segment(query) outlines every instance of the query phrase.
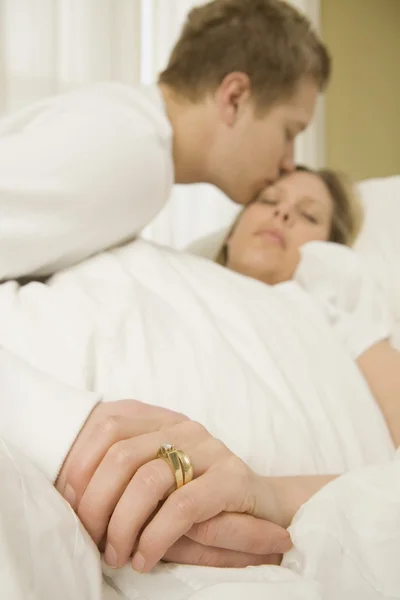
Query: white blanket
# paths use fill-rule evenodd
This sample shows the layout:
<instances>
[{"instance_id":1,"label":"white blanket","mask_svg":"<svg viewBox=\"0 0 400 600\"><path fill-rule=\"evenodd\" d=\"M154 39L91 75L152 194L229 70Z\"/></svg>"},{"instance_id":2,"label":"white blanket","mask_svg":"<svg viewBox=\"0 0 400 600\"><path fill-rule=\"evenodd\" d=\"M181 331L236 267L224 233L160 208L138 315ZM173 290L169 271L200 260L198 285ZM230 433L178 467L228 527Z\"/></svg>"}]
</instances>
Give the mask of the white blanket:
<instances>
[{"instance_id":1,"label":"white blanket","mask_svg":"<svg viewBox=\"0 0 400 600\"><path fill-rule=\"evenodd\" d=\"M355 471L331 484L305 505L291 529L296 548L285 557L284 567L260 567L243 570L220 570L179 566L160 566L153 575L139 576L127 568L107 575L122 598L150 600L225 598L266 598L276 600L327 598L369 599L400 597L400 577L395 558L400 552L400 513L399 462L393 462L393 449L386 426L365 382L353 362L352 318L358 332L358 301L364 318L368 310L368 298L350 294L351 303L327 293L329 307L318 305L295 281L273 288L235 274L205 260L138 242L98 257L54 278L49 285L31 284L20 290L14 282L2 285L0 297L0 343L41 368L78 387L101 391L106 399L132 397L181 411L202 423L261 474L316 474ZM100 598L102 593L112 594L111 587L101 590L96 551L50 485L32 475L32 465L18 466L19 476L6 466L15 463L11 451L0 453L2 474L1 511L3 564L8 575L15 569L31 569L30 584L36 595L11 591L5 596L18 600L53 598L52 592L44 592L46 580L50 591L60 581L57 598ZM29 528L31 553L40 548L40 561L48 566L48 574L32 563L29 552L15 560L9 550L15 538L26 547L24 535ZM375 323L372 343L384 335L384 328ZM42 488L47 500L43 505L34 501ZM371 320L376 312L376 298L371 294ZM68 569L74 569L74 581L68 584ZM53 530L58 518L61 528L53 539ZM76 543L87 563L77 559ZM344 328L349 348L339 338ZM333 315L335 335L326 314ZM367 508L360 509L360 499L365 497ZM9 479L20 484L2 486Z\"/></svg>"}]
</instances>

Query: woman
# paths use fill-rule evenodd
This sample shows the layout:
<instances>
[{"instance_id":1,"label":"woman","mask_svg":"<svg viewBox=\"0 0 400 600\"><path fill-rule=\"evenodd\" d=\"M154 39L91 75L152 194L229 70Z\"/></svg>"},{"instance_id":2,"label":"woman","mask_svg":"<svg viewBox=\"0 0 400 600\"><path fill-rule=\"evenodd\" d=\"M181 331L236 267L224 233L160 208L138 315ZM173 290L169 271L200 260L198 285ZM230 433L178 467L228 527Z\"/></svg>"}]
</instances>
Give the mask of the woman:
<instances>
[{"instance_id":1,"label":"woman","mask_svg":"<svg viewBox=\"0 0 400 600\"><path fill-rule=\"evenodd\" d=\"M298 166L294 172L283 177L273 185L265 189L259 198L245 208L233 224L216 258L216 262L238 272L272 285L291 279L295 273L300 257L299 248L310 241L328 241L349 246L353 244L360 230L362 222L362 209L361 204L350 182L344 175L328 169L317 171Z\"/></svg>"}]
</instances>

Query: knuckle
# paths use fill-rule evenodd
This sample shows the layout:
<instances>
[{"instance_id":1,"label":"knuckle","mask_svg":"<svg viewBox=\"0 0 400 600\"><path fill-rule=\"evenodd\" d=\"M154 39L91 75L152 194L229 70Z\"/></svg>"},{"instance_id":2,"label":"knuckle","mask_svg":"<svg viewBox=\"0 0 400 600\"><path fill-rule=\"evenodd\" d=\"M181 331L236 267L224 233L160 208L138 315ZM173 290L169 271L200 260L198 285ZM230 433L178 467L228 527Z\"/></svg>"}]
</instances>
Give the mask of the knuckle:
<instances>
[{"instance_id":1,"label":"knuckle","mask_svg":"<svg viewBox=\"0 0 400 600\"><path fill-rule=\"evenodd\" d=\"M211 442L212 443L212 447L214 454L220 458L223 457L227 457L229 460L232 456L236 458L227 447L221 440L217 438L213 438Z\"/></svg>"},{"instance_id":2,"label":"knuckle","mask_svg":"<svg viewBox=\"0 0 400 600\"><path fill-rule=\"evenodd\" d=\"M248 480L251 471L247 465L239 457L232 453L231 454L228 450L229 454L226 458L226 468L234 475L235 479L239 479L241 481Z\"/></svg>"},{"instance_id":3,"label":"knuckle","mask_svg":"<svg viewBox=\"0 0 400 600\"><path fill-rule=\"evenodd\" d=\"M138 484L146 489L147 493L157 490L160 484L164 484L165 478L161 470L156 463L149 463L140 467L136 473L136 479Z\"/></svg>"},{"instance_id":4,"label":"knuckle","mask_svg":"<svg viewBox=\"0 0 400 600\"><path fill-rule=\"evenodd\" d=\"M173 413L171 419L173 423L173 424L177 424L185 422L190 420L187 416L182 413L176 412L178 413Z\"/></svg>"},{"instance_id":5,"label":"knuckle","mask_svg":"<svg viewBox=\"0 0 400 600\"><path fill-rule=\"evenodd\" d=\"M235 467L239 477L243 479L248 480L251 476L252 472L246 463L239 458L235 456Z\"/></svg>"},{"instance_id":6,"label":"knuckle","mask_svg":"<svg viewBox=\"0 0 400 600\"><path fill-rule=\"evenodd\" d=\"M211 548L206 547L199 552L198 560L198 564L202 566L217 567L221 566L221 561L218 552Z\"/></svg>"},{"instance_id":7,"label":"knuckle","mask_svg":"<svg viewBox=\"0 0 400 600\"><path fill-rule=\"evenodd\" d=\"M213 525L212 521L208 520L194 525L191 532L191 537L193 536L197 542L205 546L209 545L213 546L217 541L218 533L217 528Z\"/></svg>"},{"instance_id":8,"label":"knuckle","mask_svg":"<svg viewBox=\"0 0 400 600\"><path fill-rule=\"evenodd\" d=\"M138 545L138 549L144 557L145 556L148 560L156 559L160 560L163 555L167 552L169 546L165 546L163 541L158 534L152 533L146 528L141 535Z\"/></svg>"},{"instance_id":9,"label":"knuckle","mask_svg":"<svg viewBox=\"0 0 400 600\"><path fill-rule=\"evenodd\" d=\"M160 544L159 539L146 528L143 532L140 538L140 547L142 552L144 553L149 550L154 553L158 553Z\"/></svg>"},{"instance_id":10,"label":"knuckle","mask_svg":"<svg viewBox=\"0 0 400 600\"><path fill-rule=\"evenodd\" d=\"M87 464L82 460L76 460L70 467L68 473L68 484L75 492L75 499L73 503L73 508L76 508L76 505L79 504L89 484L91 476L91 472Z\"/></svg>"},{"instance_id":11,"label":"knuckle","mask_svg":"<svg viewBox=\"0 0 400 600\"><path fill-rule=\"evenodd\" d=\"M152 416L157 424L156 429L161 430L167 427L171 427L189 419L181 413L162 407L156 406L152 406L147 404L139 403L140 416Z\"/></svg>"},{"instance_id":12,"label":"knuckle","mask_svg":"<svg viewBox=\"0 0 400 600\"><path fill-rule=\"evenodd\" d=\"M117 415L110 414L106 414L97 424L97 430L98 434L102 437L106 436L108 440L109 439L114 439L118 432L120 428L121 424L121 417Z\"/></svg>"},{"instance_id":13,"label":"knuckle","mask_svg":"<svg viewBox=\"0 0 400 600\"><path fill-rule=\"evenodd\" d=\"M116 468L122 468L131 463L131 454L130 449L128 445L125 441L115 443L108 451L107 454L109 458Z\"/></svg>"},{"instance_id":14,"label":"knuckle","mask_svg":"<svg viewBox=\"0 0 400 600\"><path fill-rule=\"evenodd\" d=\"M182 423L182 427L184 427L186 433L191 440L200 440L206 437L211 437L209 433L205 427L200 423L196 421L190 420L188 419Z\"/></svg>"},{"instance_id":15,"label":"knuckle","mask_svg":"<svg viewBox=\"0 0 400 600\"><path fill-rule=\"evenodd\" d=\"M114 548L119 549L125 545L126 541L126 527L121 523L115 519L112 519L109 524L107 531L107 542L112 544Z\"/></svg>"},{"instance_id":16,"label":"knuckle","mask_svg":"<svg viewBox=\"0 0 400 600\"><path fill-rule=\"evenodd\" d=\"M116 415L110 415L104 409L96 418L91 426L89 437L89 442L93 444L97 449L101 447L106 449L112 447L113 443L117 441L121 425L121 418ZM78 499L83 492L88 483L91 476L91 465L85 460L81 449L80 453L76 454L68 463L67 479L72 488L77 492Z\"/></svg>"},{"instance_id":17,"label":"knuckle","mask_svg":"<svg viewBox=\"0 0 400 600\"><path fill-rule=\"evenodd\" d=\"M87 480L86 465L76 462L70 465L68 472L68 483L75 491L78 496L78 501L84 487L84 483Z\"/></svg>"},{"instance_id":18,"label":"knuckle","mask_svg":"<svg viewBox=\"0 0 400 600\"><path fill-rule=\"evenodd\" d=\"M181 489L171 496L170 497L173 501L175 510L180 518L184 520L192 520L196 512L196 506L194 498L188 494L182 487Z\"/></svg>"}]
</instances>

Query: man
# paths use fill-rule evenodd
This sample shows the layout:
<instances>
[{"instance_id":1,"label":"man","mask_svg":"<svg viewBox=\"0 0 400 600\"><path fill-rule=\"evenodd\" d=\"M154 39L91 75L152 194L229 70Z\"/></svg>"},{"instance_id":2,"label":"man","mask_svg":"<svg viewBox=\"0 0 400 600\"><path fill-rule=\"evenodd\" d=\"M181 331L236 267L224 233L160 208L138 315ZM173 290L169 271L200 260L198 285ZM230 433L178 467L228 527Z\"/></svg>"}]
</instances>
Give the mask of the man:
<instances>
[{"instance_id":1,"label":"man","mask_svg":"<svg viewBox=\"0 0 400 600\"><path fill-rule=\"evenodd\" d=\"M330 72L330 57L305 18L282 0L217 0L192 10L158 85L140 89L118 84L100 84L51 99L6 118L0 125L0 280L31 276L44 276L134 237L163 206L174 183L208 182L217 186L236 202L248 203L283 171L293 170L294 139L310 122L318 93L326 87ZM76 510L81 495L108 450L120 440L137 435L135 416L148 417L152 428L160 429L183 416L133 402L104 403L95 395L65 387L1 349L0 354L0 433L30 456ZM226 522L214 522L218 549L211 562L197 542L212 543L199 532L189 549L174 554L174 560L233 566L250 564L269 552L265 547L267 522L234 521L227 540ZM255 540L252 552L233 556L231 550L243 550L242 538ZM29 404L31 395L41 397L41 406Z\"/></svg>"}]
</instances>

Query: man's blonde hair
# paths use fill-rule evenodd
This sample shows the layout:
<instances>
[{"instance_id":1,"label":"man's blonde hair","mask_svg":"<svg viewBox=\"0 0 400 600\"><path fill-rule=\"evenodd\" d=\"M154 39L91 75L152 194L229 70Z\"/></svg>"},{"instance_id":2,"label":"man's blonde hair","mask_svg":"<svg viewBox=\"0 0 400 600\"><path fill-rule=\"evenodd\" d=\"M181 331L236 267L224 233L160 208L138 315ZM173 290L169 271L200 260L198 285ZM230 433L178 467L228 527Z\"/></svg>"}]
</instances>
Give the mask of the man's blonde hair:
<instances>
[{"instance_id":1,"label":"man's blonde hair","mask_svg":"<svg viewBox=\"0 0 400 600\"><path fill-rule=\"evenodd\" d=\"M284 0L214 0L191 10L179 39L172 53L167 67L160 75L159 81L170 86L174 91L192 101L198 101L218 87L226 75L233 72L241 72L247 74L250 80L252 92L257 109L264 110L279 100L292 96L300 80L308 76L313 78L321 91L325 89L330 77L331 61L327 50L312 27L307 17Z\"/></svg>"},{"instance_id":2,"label":"man's blonde hair","mask_svg":"<svg viewBox=\"0 0 400 600\"><path fill-rule=\"evenodd\" d=\"M356 192L354 184L344 173L328 169L314 170L300 165L296 167L296 171L305 172L313 174L320 178L325 185L332 199L333 207L332 219L328 241L333 242L351 247L355 242L360 232L363 223L364 213L360 197ZM227 241L234 231L247 207L252 205L248 204L238 215L225 238L214 260L219 264L226 266L228 258L228 252Z\"/></svg>"}]
</instances>

